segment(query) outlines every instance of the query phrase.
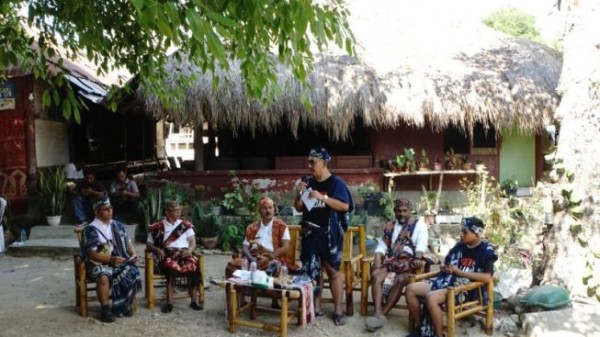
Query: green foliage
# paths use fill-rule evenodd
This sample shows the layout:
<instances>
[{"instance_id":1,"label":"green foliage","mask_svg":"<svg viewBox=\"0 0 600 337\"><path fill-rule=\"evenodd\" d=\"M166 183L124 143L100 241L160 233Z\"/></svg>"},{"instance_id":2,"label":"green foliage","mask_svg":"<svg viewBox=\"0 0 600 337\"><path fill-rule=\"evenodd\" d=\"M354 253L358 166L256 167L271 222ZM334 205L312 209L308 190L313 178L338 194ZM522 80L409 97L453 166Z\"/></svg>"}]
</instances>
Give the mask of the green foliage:
<instances>
[{"instance_id":1,"label":"green foliage","mask_svg":"<svg viewBox=\"0 0 600 337\"><path fill-rule=\"evenodd\" d=\"M227 222L222 225L219 234L219 239L222 244L223 251L233 250L238 252L245 236L245 225L251 221L245 222L249 219L245 217L241 217L241 222Z\"/></svg>"},{"instance_id":2,"label":"green foliage","mask_svg":"<svg viewBox=\"0 0 600 337\"><path fill-rule=\"evenodd\" d=\"M393 207L393 194L389 192L381 192L381 197L379 200L379 205L383 207L383 216L386 220L390 220L394 218Z\"/></svg>"},{"instance_id":3,"label":"green foliage","mask_svg":"<svg viewBox=\"0 0 600 337\"><path fill-rule=\"evenodd\" d=\"M163 189L163 200L172 200L177 201L180 205L185 205L189 204L189 197L183 185L169 181L168 180Z\"/></svg>"},{"instance_id":4,"label":"green foliage","mask_svg":"<svg viewBox=\"0 0 600 337\"><path fill-rule=\"evenodd\" d=\"M240 60L242 77L247 93L254 98L270 101L281 91L276 82L276 65L271 56L271 51L276 47L278 60L288 67L299 80L304 82L311 69L314 49L324 49L330 41L353 54L353 38L346 19L349 14L342 0L319 2L299 0L281 1L259 0L229 1L190 0L72 1L40 1L13 0L0 2L0 70L13 65L21 65L23 69L31 69L34 76L50 85L43 95L43 103L61 106L64 116L79 121L82 102L74 94L69 82L64 78L63 58L85 57L98 67L97 75L104 75L122 67L132 74L138 74L143 87L158 97L164 105L170 108L180 107L185 91L181 88L175 92L167 90L163 83L168 74L164 66L172 49L177 48L173 56L180 59L184 57L204 71L214 73L218 67L228 70L232 59ZM49 68L48 59L54 59L58 73L56 77ZM67 94L62 100L55 92L58 87L66 88ZM111 108L116 108L117 91L111 91ZM38 36L30 37L24 26L40 31ZM182 84L191 81L196 74L189 74L181 78ZM26 18L20 15L21 8L26 8Z\"/></svg>"},{"instance_id":5,"label":"green foliage","mask_svg":"<svg viewBox=\"0 0 600 337\"><path fill-rule=\"evenodd\" d=\"M66 180L60 167L45 171L40 169L38 183L38 188L42 200L45 213L48 216L62 215L65 205L67 193Z\"/></svg>"},{"instance_id":6,"label":"green foliage","mask_svg":"<svg viewBox=\"0 0 600 337\"><path fill-rule=\"evenodd\" d=\"M210 213L205 214L201 202L195 202L192 208L191 213L191 221L195 226L197 230L197 237L215 237L218 235L221 225L220 217L214 215Z\"/></svg>"},{"instance_id":7,"label":"green foliage","mask_svg":"<svg viewBox=\"0 0 600 337\"><path fill-rule=\"evenodd\" d=\"M145 228L162 218L164 209L163 204L162 191L158 188L148 187L145 199L138 203L138 221L145 225Z\"/></svg>"},{"instance_id":8,"label":"green foliage","mask_svg":"<svg viewBox=\"0 0 600 337\"><path fill-rule=\"evenodd\" d=\"M223 197L222 206L226 209L240 215L252 215L255 219L258 215L258 202L264 193L254 182L250 182L246 180L239 179L235 173L235 171L230 171L231 179L228 185L222 189L225 193Z\"/></svg>"},{"instance_id":9,"label":"green foliage","mask_svg":"<svg viewBox=\"0 0 600 337\"><path fill-rule=\"evenodd\" d=\"M514 36L536 41L540 41L540 35L535 26L535 18L531 15L526 14L519 10L514 8L508 8L497 11L482 20L484 24L493 29Z\"/></svg>"}]
</instances>

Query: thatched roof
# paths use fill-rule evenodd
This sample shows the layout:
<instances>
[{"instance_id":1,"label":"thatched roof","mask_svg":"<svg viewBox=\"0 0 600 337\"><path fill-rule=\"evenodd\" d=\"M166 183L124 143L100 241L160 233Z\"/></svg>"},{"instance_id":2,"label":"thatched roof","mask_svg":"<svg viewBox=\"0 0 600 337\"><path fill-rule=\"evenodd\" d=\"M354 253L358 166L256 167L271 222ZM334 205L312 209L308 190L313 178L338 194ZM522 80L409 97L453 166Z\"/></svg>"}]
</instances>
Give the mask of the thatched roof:
<instances>
[{"instance_id":1,"label":"thatched roof","mask_svg":"<svg viewBox=\"0 0 600 337\"><path fill-rule=\"evenodd\" d=\"M365 125L377 128L397 125L401 123L422 127L429 125L436 129L444 128L448 123L471 127L475 121L502 127L516 127L522 131L540 130L552 119L558 100L555 90L559 78L562 60L559 53L543 45L493 32L476 20L451 20L448 13L433 14L428 4L402 6L406 2L395 0L353 0L350 5L352 16L349 21L357 39L358 60L332 50L317 54L309 82L312 87L308 94L313 103L312 111L306 111L300 100L302 89L287 70L280 66L278 76L284 93L266 108L248 99L244 92L238 66L234 63L229 72L219 72L218 76L226 79L214 92L210 75L198 76L195 85L188 89L183 111L166 110L154 96L143 94L143 89L137 90L149 114L184 124L201 125L204 121L216 127L230 129L235 132L240 129L271 132L280 128L288 128L295 136L300 124L323 128L335 139L344 139L354 124L355 117L360 117ZM186 62L178 63L173 58L166 68L170 76L168 86L178 85L177 76L179 71L197 73L202 73Z\"/></svg>"}]
</instances>

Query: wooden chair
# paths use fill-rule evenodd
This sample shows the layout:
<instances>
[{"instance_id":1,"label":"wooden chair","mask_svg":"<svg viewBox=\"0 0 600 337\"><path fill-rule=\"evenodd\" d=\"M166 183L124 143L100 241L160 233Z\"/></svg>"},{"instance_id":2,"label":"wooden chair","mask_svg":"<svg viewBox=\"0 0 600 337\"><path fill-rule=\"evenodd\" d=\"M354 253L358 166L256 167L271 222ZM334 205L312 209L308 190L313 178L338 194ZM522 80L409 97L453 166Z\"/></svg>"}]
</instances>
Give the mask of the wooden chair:
<instances>
[{"instance_id":1,"label":"wooden chair","mask_svg":"<svg viewBox=\"0 0 600 337\"><path fill-rule=\"evenodd\" d=\"M494 300L493 295L493 280L486 283L475 281L465 285L446 288L448 289L446 302L443 306L445 326L447 337L454 337L456 333L456 321L474 314L485 318L485 323L484 330L487 335L493 335L493 316L494 308L493 304ZM476 289L478 295L475 300L460 302L456 302L457 295L474 289ZM421 281L437 276L438 271L417 275L410 275L409 279L409 283ZM413 331L415 323L413 318L409 315L409 328ZM487 293L487 304L484 300L484 292Z\"/></svg>"},{"instance_id":2,"label":"wooden chair","mask_svg":"<svg viewBox=\"0 0 600 337\"><path fill-rule=\"evenodd\" d=\"M360 315L363 316L367 315L368 310L368 306L373 306L374 302L369 300L371 280L370 277L372 266L374 262L374 256L370 256L362 259L360 268L361 268L360 306ZM402 298L398 302L394 307L400 309L408 309ZM414 275L419 275L424 273L424 267L419 270L415 271ZM409 281L410 284L410 278Z\"/></svg>"},{"instance_id":3,"label":"wooden chair","mask_svg":"<svg viewBox=\"0 0 600 337\"><path fill-rule=\"evenodd\" d=\"M145 296L147 300L147 305L148 309L153 309L155 306L155 288L165 288L164 297L166 300L166 279L164 275L155 272L156 262L152 253L147 250L145 252ZM198 259L198 271L200 274L200 283L198 287L198 299L199 303L203 304L205 295L204 292L204 256L196 251L195 250L193 255ZM185 297L189 296L187 292L178 292L175 297Z\"/></svg>"},{"instance_id":4,"label":"wooden chair","mask_svg":"<svg viewBox=\"0 0 600 337\"><path fill-rule=\"evenodd\" d=\"M96 290L96 282L88 280L86 267L84 259L82 258L80 254L74 254L74 269L75 289L76 307L79 307L79 312L82 317L88 317L88 303L91 297L92 300L97 301ZM80 248L82 243L84 226L76 226L74 230L77 237ZM132 305L132 310L137 312L137 300L135 296ZM91 296L87 296L89 292L92 292Z\"/></svg>"}]
</instances>

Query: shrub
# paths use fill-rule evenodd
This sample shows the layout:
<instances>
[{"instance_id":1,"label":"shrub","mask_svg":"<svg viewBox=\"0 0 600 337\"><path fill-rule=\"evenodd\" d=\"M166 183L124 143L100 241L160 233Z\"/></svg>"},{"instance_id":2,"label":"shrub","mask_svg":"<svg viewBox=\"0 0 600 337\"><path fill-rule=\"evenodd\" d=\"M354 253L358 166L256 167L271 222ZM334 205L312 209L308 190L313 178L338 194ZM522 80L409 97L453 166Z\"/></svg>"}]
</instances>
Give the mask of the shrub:
<instances>
[{"instance_id":1,"label":"shrub","mask_svg":"<svg viewBox=\"0 0 600 337\"><path fill-rule=\"evenodd\" d=\"M484 24L493 29L510 35L540 42L540 35L535 26L535 18L532 16L513 8L506 8L493 13L484 19L482 20Z\"/></svg>"}]
</instances>

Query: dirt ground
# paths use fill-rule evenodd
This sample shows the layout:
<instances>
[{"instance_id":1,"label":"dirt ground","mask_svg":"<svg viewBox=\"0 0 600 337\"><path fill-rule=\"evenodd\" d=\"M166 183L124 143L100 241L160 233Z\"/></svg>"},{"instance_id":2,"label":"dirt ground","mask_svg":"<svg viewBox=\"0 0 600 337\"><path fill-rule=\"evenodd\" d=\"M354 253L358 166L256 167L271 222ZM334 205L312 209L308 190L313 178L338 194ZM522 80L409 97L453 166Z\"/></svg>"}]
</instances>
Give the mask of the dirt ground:
<instances>
[{"instance_id":1,"label":"dirt ground","mask_svg":"<svg viewBox=\"0 0 600 337\"><path fill-rule=\"evenodd\" d=\"M83 318L79 316L75 306L73 263L71 258L55 259L39 257L12 257L0 253L0 337L53 336L142 336L146 337L157 336L212 336L277 336L277 333L242 327L234 334L228 333L225 315L225 291L217 286L210 285L206 290L205 309L199 312L191 310L188 306L189 300L180 298L174 302L175 309L169 314L162 314L159 309L147 310L143 292L138 294L138 310L133 318L118 318L115 323L107 324L98 321L99 307L97 302L90 302L90 317ZM386 326L376 333L369 333L364 328L365 317L358 315L359 302L357 297L355 303L355 315L349 318L346 326L336 327L328 316L319 317L306 328L299 327L291 323L288 332L289 336L309 337L322 336L403 336L407 334L407 319L405 311L396 310L391 312ZM220 279L229 256L225 255L206 255L205 276ZM323 308L326 313L330 313L334 310L331 304L324 304ZM144 245L137 245L138 253L143 252ZM475 336L470 328L468 336ZM467 335L459 332L458 336ZM157 307L161 306L160 300Z\"/></svg>"}]
</instances>

